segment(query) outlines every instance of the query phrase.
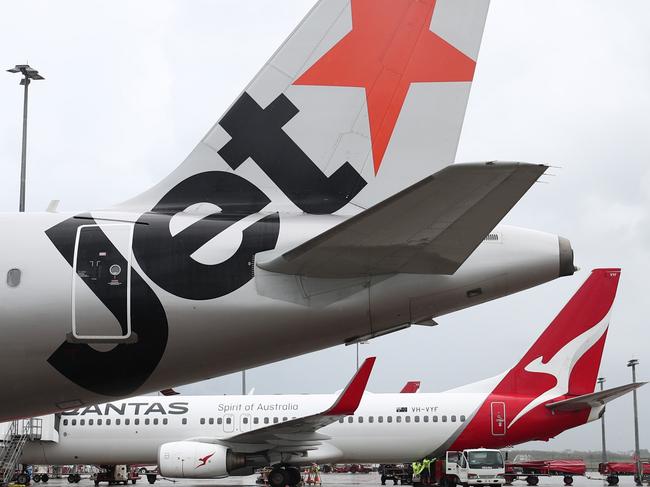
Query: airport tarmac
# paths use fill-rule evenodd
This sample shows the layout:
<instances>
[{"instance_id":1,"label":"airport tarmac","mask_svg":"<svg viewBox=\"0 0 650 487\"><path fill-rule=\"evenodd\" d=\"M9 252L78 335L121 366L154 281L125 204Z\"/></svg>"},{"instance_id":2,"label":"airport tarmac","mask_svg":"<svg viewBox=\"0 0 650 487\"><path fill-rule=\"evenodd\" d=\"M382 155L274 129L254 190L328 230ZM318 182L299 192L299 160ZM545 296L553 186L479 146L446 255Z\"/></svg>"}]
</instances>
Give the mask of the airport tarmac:
<instances>
[{"instance_id":1,"label":"airport tarmac","mask_svg":"<svg viewBox=\"0 0 650 487\"><path fill-rule=\"evenodd\" d=\"M255 482L257 475L241 477L231 477L224 479L211 479L205 480L185 479L175 480L159 479L154 485L158 487L171 487L175 485L182 487L234 486L259 486ZM380 477L376 472L369 474L322 474L322 485L328 487L365 486L381 486ZM599 487L606 484L600 477L597 472L589 472L589 477L574 477L573 487ZM95 485L87 478L83 478L79 484L69 484L66 479L52 479L47 483L47 487L61 487L75 485L86 487ZM550 486L555 487L565 486L561 477L545 478L541 477L538 487ZM619 486L634 486L633 477L620 477ZM525 487L528 485L523 481L518 481L513 484L514 487ZM136 485L143 487L149 485L143 477ZM387 486L392 486L392 482L387 482ZM107 482L99 485L108 486ZM32 483L32 486L41 485Z\"/></svg>"}]
</instances>

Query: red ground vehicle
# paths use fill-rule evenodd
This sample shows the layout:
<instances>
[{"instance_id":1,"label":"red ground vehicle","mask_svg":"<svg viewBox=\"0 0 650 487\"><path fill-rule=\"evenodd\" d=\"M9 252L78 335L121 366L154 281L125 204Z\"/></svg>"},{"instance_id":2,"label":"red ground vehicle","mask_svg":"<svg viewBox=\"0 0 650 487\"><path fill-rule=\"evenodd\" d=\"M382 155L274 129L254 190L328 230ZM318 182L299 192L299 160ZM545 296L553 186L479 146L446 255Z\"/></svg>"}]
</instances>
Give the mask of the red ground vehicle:
<instances>
[{"instance_id":1,"label":"red ground vehicle","mask_svg":"<svg viewBox=\"0 0 650 487\"><path fill-rule=\"evenodd\" d=\"M613 486L617 485L619 481L619 476L636 476L636 464L633 462L608 462L606 463L600 463L598 469L601 474L605 476L608 485ZM650 462L646 461L642 461L642 470L643 480L650 481Z\"/></svg>"},{"instance_id":2,"label":"red ground vehicle","mask_svg":"<svg viewBox=\"0 0 650 487\"><path fill-rule=\"evenodd\" d=\"M506 463L506 480L509 485L515 480L521 479L526 481L528 485L534 486L539 483L539 477L556 476L563 476L564 484L568 486L573 485L573 476L584 476L586 472L586 465L583 459L568 459L564 460L534 460Z\"/></svg>"}]
</instances>

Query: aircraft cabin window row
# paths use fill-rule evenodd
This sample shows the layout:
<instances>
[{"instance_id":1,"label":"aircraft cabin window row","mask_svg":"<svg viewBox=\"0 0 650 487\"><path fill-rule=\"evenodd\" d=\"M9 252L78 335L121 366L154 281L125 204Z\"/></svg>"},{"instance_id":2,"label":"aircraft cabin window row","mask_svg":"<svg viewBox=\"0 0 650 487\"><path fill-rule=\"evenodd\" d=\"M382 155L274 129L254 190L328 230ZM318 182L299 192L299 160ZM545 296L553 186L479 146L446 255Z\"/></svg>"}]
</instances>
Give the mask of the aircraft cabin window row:
<instances>
[{"instance_id":1,"label":"aircraft cabin window row","mask_svg":"<svg viewBox=\"0 0 650 487\"><path fill-rule=\"evenodd\" d=\"M422 422L427 423L431 421L435 423L440 421L443 422L448 422L448 415L443 415L439 417L436 415L430 417L429 415L421 416L417 415L412 417L407 415L408 416L395 416L395 422L400 423L403 421L410 424L411 422L418 423ZM393 423L393 416L367 416L367 422L370 423L378 422L376 423ZM460 415L457 419L457 415L451 415L449 419L451 423L456 421L465 422L466 420L466 415ZM353 423L355 420L355 416L347 416L347 423ZM357 416L357 423L364 423L364 416ZM339 423L344 423L344 418L339 419Z\"/></svg>"},{"instance_id":2,"label":"aircraft cabin window row","mask_svg":"<svg viewBox=\"0 0 650 487\"><path fill-rule=\"evenodd\" d=\"M103 419L78 419L63 419L63 426L73 425L86 426L86 421L89 426L95 425L100 426L104 425L109 426L113 425L118 426L122 425L122 420L120 417L113 420L109 418ZM144 421L144 425L160 425L158 424L166 425L169 423L167 418L158 419L160 418L146 418ZM127 418L123 422L126 427L131 424L131 420ZM140 420L135 418L132 423L135 425L140 425ZM183 424L186 424L186 418L183 419Z\"/></svg>"}]
</instances>

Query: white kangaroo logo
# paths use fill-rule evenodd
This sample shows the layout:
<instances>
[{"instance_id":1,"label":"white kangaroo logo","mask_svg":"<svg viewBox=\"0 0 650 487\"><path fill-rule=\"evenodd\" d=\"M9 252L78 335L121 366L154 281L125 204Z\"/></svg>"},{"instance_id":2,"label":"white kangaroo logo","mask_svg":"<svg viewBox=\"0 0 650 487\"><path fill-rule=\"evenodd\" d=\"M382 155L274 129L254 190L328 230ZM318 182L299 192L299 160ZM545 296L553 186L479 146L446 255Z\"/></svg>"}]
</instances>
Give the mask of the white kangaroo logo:
<instances>
[{"instance_id":1,"label":"white kangaroo logo","mask_svg":"<svg viewBox=\"0 0 650 487\"><path fill-rule=\"evenodd\" d=\"M548 362L544 364L542 355L530 362L524 369L529 372L545 374L555 377L556 381L555 386L545 391L526 405L509 424L508 428L512 427L515 422L535 407L549 400L566 394L569 389L569 380L574 366L585 353L594 346L606 331L609 325L609 312L600 322L569 342L552 357Z\"/></svg>"}]
</instances>

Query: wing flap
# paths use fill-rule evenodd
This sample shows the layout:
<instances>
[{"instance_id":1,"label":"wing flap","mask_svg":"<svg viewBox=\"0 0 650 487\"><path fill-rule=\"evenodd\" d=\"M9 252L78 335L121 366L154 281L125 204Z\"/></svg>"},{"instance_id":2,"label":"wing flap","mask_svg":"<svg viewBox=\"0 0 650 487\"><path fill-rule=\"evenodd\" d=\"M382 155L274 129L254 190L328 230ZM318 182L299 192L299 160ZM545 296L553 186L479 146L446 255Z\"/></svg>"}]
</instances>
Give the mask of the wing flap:
<instances>
[{"instance_id":1,"label":"wing flap","mask_svg":"<svg viewBox=\"0 0 650 487\"><path fill-rule=\"evenodd\" d=\"M601 406L638 388L646 384L646 382L636 382L601 391L600 391L546 404L546 407L552 411L559 411L570 412L583 410Z\"/></svg>"},{"instance_id":2,"label":"wing flap","mask_svg":"<svg viewBox=\"0 0 650 487\"><path fill-rule=\"evenodd\" d=\"M270 261L258 263L259 267L272 272L326 278L344 278L365 275L401 273L453 274L488 234L546 170L548 166L510 162L488 162L490 163L453 164L301 245Z\"/></svg>"}]
</instances>

